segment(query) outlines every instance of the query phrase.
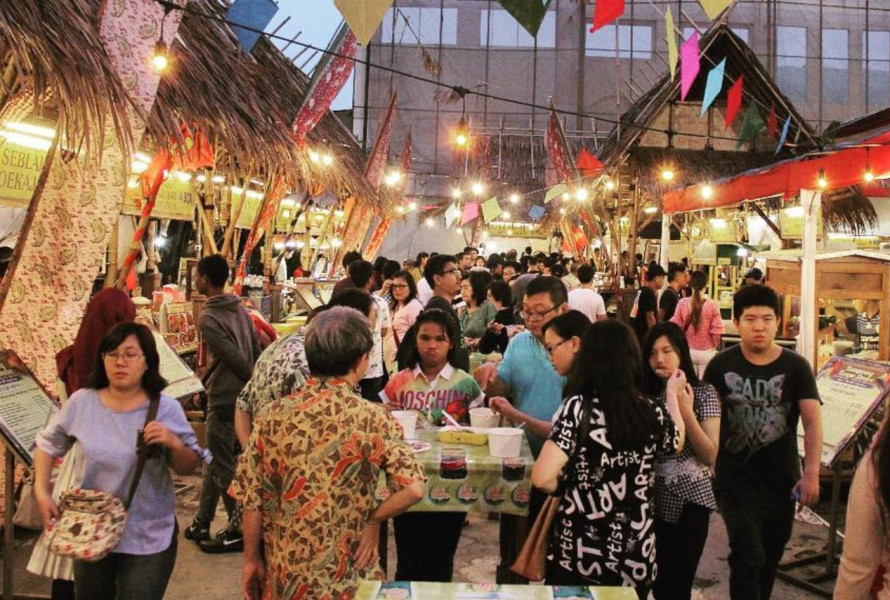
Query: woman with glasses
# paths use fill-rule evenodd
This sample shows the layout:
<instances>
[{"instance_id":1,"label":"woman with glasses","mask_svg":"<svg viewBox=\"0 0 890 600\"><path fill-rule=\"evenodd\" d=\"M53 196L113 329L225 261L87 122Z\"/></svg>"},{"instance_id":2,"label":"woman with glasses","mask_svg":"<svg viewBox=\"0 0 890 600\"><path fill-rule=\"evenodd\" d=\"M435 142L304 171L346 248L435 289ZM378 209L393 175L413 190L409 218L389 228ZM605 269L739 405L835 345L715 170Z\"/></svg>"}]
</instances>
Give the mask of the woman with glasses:
<instances>
[{"instance_id":1,"label":"woman with glasses","mask_svg":"<svg viewBox=\"0 0 890 600\"><path fill-rule=\"evenodd\" d=\"M582 312L575 310L571 310L556 317L544 325L544 345L550 356L550 360L559 375L568 376L571 372L575 358L579 352L584 334L591 323L588 317Z\"/></svg>"},{"instance_id":2,"label":"woman with glasses","mask_svg":"<svg viewBox=\"0 0 890 600\"><path fill-rule=\"evenodd\" d=\"M157 600L163 598L177 555L174 491L170 468L180 475L191 473L203 459L209 461L209 454L198 446L196 437L178 401L161 393L168 384L159 373L159 357L152 332L144 324L122 323L108 332L98 347L98 365L89 386L74 393L62 409L53 416L38 437L35 455L35 495L46 526L50 528L61 513L51 494L50 471L54 459L64 456L76 442L83 448L83 488L106 492L125 499L132 481L139 446L144 443L153 447L131 504L122 539L112 553L97 562L74 560L75 593L78 600ZM145 423L152 402L159 403L155 420Z\"/></svg>"},{"instance_id":3,"label":"woman with glasses","mask_svg":"<svg viewBox=\"0 0 890 600\"><path fill-rule=\"evenodd\" d=\"M392 317L392 331L384 340L384 349L385 363L389 373L394 373L397 369L396 359L399 346L407 333L424 307L417 297L417 284L409 271L402 270L394 274L389 289L392 299L390 306Z\"/></svg>"}]
</instances>

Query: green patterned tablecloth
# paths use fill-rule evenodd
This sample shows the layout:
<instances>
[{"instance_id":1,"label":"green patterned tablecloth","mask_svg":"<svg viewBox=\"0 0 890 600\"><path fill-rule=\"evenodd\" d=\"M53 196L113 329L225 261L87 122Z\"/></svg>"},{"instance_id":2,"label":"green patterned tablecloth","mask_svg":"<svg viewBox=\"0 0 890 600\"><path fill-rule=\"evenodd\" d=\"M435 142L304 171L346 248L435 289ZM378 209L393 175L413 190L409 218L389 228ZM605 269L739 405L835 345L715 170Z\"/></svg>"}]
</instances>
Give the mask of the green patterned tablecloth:
<instances>
[{"instance_id":1,"label":"green patterned tablecloth","mask_svg":"<svg viewBox=\"0 0 890 600\"><path fill-rule=\"evenodd\" d=\"M417 432L418 440L430 444L431 448L414 454L421 464L428 479L423 500L409 510L421 512L462 512L503 513L518 515L528 515L531 469L534 463L527 441L523 436L520 457L512 459L502 459L489 456L488 444L480 446L448 444L437 441L436 429L424 429Z\"/></svg>"},{"instance_id":2,"label":"green patterned tablecloth","mask_svg":"<svg viewBox=\"0 0 890 600\"><path fill-rule=\"evenodd\" d=\"M633 588L621 587L570 587L562 586L556 587L513 585L459 583L455 584L363 581L360 585L354 600L541 600L636 600L637 596Z\"/></svg>"}]
</instances>

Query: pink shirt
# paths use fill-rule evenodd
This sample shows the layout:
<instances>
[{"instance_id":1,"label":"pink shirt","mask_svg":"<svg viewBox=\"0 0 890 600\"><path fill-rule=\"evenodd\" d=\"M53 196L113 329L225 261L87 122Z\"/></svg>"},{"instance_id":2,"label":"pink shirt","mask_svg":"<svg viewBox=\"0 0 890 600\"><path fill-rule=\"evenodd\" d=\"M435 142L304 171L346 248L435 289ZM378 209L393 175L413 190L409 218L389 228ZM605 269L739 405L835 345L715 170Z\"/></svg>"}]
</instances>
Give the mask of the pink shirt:
<instances>
[{"instance_id":1,"label":"pink shirt","mask_svg":"<svg viewBox=\"0 0 890 600\"><path fill-rule=\"evenodd\" d=\"M716 348L725 329L717 303L712 300L705 300L703 305L698 330L691 322L691 298L685 298L680 300L671 321L683 329L690 348L696 350L710 350Z\"/></svg>"}]
</instances>

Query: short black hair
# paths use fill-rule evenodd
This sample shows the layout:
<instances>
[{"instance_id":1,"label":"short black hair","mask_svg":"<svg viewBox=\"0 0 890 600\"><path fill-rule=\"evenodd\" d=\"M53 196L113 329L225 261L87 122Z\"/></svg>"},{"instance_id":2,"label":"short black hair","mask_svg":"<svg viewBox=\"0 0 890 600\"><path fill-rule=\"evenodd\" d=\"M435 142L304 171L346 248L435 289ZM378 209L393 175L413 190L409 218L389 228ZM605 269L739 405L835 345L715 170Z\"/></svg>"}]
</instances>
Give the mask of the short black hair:
<instances>
[{"instance_id":1,"label":"short black hair","mask_svg":"<svg viewBox=\"0 0 890 600\"><path fill-rule=\"evenodd\" d=\"M508 282L501 280L494 280L489 285L489 290L494 300L498 301L505 307L512 306L512 289Z\"/></svg>"},{"instance_id":2,"label":"short black hair","mask_svg":"<svg viewBox=\"0 0 890 600\"><path fill-rule=\"evenodd\" d=\"M109 387L110 383L105 367L103 356L107 353L115 350L131 335L135 336L145 359L146 370L142 377L141 385L150 399L158 400L163 390L167 387L168 383L160 374L160 361L154 336L150 329L145 325L134 322L123 322L112 328L101 341L98 348L97 366L88 386L98 390Z\"/></svg>"},{"instance_id":3,"label":"short black hair","mask_svg":"<svg viewBox=\"0 0 890 600\"><path fill-rule=\"evenodd\" d=\"M220 254L213 254L200 259L197 264L197 272L207 277L207 278L214 287L220 288L224 287L228 279L229 273L229 267L226 259Z\"/></svg>"},{"instance_id":4,"label":"short black hair","mask_svg":"<svg viewBox=\"0 0 890 600\"><path fill-rule=\"evenodd\" d=\"M478 253L478 249L476 247L470 246L466 246L463 251L464 254L475 252Z\"/></svg>"},{"instance_id":5,"label":"short black hair","mask_svg":"<svg viewBox=\"0 0 890 600\"><path fill-rule=\"evenodd\" d=\"M360 259L351 263L348 270L349 276L355 286L359 288L363 288L367 285L374 273L374 267L370 262Z\"/></svg>"},{"instance_id":6,"label":"short black hair","mask_svg":"<svg viewBox=\"0 0 890 600\"><path fill-rule=\"evenodd\" d=\"M483 270L471 271L467 279L469 280L471 286L472 296L477 306L481 306L485 302L487 289L492 279L490 273Z\"/></svg>"},{"instance_id":7,"label":"short black hair","mask_svg":"<svg viewBox=\"0 0 890 600\"><path fill-rule=\"evenodd\" d=\"M591 282L594 278L595 273L594 269L590 265L584 264L579 267L577 273L578 280L583 284L587 284Z\"/></svg>"},{"instance_id":8,"label":"short black hair","mask_svg":"<svg viewBox=\"0 0 890 600\"><path fill-rule=\"evenodd\" d=\"M422 325L426 323L432 323L440 325L451 343L447 356L448 363L454 366L457 360L457 350L460 344L460 335L459 326L453 317L441 309L431 308L421 311L418 315L413 326L408 330L412 336L410 347L410 352L406 361L408 368L415 368L420 361L420 355L416 340Z\"/></svg>"},{"instance_id":9,"label":"short black hair","mask_svg":"<svg viewBox=\"0 0 890 600\"><path fill-rule=\"evenodd\" d=\"M467 253L465 252L459 252L454 255L455 261L456 262L460 262L465 255L466 257Z\"/></svg>"},{"instance_id":10,"label":"short black hair","mask_svg":"<svg viewBox=\"0 0 890 600\"><path fill-rule=\"evenodd\" d=\"M762 284L753 284L742 288L733 295L733 316L735 320L739 320L745 309L756 306L770 308L772 309L777 317L779 316L779 301L778 296L772 288Z\"/></svg>"},{"instance_id":11,"label":"short black hair","mask_svg":"<svg viewBox=\"0 0 890 600\"><path fill-rule=\"evenodd\" d=\"M359 251L353 250L345 253L345 254L342 260L342 265L344 269L348 269L348 268L351 263L362 259L362 255Z\"/></svg>"},{"instance_id":12,"label":"short black hair","mask_svg":"<svg viewBox=\"0 0 890 600\"><path fill-rule=\"evenodd\" d=\"M382 275L384 279L391 279L395 274L401 270L401 265L397 261L393 260L388 260L384 266L382 271Z\"/></svg>"},{"instance_id":13,"label":"short black hair","mask_svg":"<svg viewBox=\"0 0 890 600\"><path fill-rule=\"evenodd\" d=\"M561 278L567 275L566 269L561 262L557 261L551 261L547 263L551 271L551 275L555 277Z\"/></svg>"},{"instance_id":14,"label":"short black hair","mask_svg":"<svg viewBox=\"0 0 890 600\"><path fill-rule=\"evenodd\" d=\"M522 264L518 261L513 260L511 261L506 261L503 268L512 267L518 275L522 271Z\"/></svg>"},{"instance_id":15,"label":"short black hair","mask_svg":"<svg viewBox=\"0 0 890 600\"><path fill-rule=\"evenodd\" d=\"M567 302L567 291L564 283L558 278L551 276L542 275L531 280L528 284L525 291L526 297L542 293L548 293L551 302L555 306L559 306Z\"/></svg>"},{"instance_id":16,"label":"short black hair","mask_svg":"<svg viewBox=\"0 0 890 600\"><path fill-rule=\"evenodd\" d=\"M577 310L570 310L555 317L546 323L541 330L545 333L551 328L561 339L569 339L573 337L583 338L584 334L591 323L590 319L583 313Z\"/></svg>"},{"instance_id":17,"label":"short black hair","mask_svg":"<svg viewBox=\"0 0 890 600\"><path fill-rule=\"evenodd\" d=\"M653 281L657 278L665 275L665 270L657 263L653 262L648 265L647 270L646 277L646 281Z\"/></svg>"},{"instance_id":18,"label":"short black hair","mask_svg":"<svg viewBox=\"0 0 890 600\"><path fill-rule=\"evenodd\" d=\"M320 312L336 306L342 306L355 309L367 317L370 317L372 307L375 306L375 302L369 293L362 289L357 288L348 288L342 291L331 299L328 304L315 312Z\"/></svg>"},{"instance_id":19,"label":"short black hair","mask_svg":"<svg viewBox=\"0 0 890 600\"><path fill-rule=\"evenodd\" d=\"M670 263L667 275L668 282L672 282L675 278L678 273L684 273L688 270L685 264L679 263Z\"/></svg>"},{"instance_id":20,"label":"short black hair","mask_svg":"<svg viewBox=\"0 0 890 600\"><path fill-rule=\"evenodd\" d=\"M446 264L450 262L458 263L455 256L442 254L437 254L429 258L425 266L423 275L432 290L435 288L435 275L442 275Z\"/></svg>"}]
</instances>

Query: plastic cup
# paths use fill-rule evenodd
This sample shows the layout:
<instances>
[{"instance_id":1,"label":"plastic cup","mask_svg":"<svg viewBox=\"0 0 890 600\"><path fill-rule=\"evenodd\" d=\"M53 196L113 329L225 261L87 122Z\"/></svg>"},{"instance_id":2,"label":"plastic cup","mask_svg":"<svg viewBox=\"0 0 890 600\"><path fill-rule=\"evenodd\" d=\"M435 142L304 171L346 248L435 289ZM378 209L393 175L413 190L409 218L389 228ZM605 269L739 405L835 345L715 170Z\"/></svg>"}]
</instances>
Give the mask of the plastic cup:
<instances>
[{"instance_id":1,"label":"plastic cup","mask_svg":"<svg viewBox=\"0 0 890 600\"><path fill-rule=\"evenodd\" d=\"M523 432L520 428L505 428L491 429L488 434L489 452L491 456L499 458L514 458L519 457L521 449L521 444Z\"/></svg>"},{"instance_id":2,"label":"plastic cup","mask_svg":"<svg viewBox=\"0 0 890 600\"><path fill-rule=\"evenodd\" d=\"M404 439L408 440L416 438L415 432L416 428L417 414L412 411L393 411L391 414L402 428L403 429Z\"/></svg>"},{"instance_id":3,"label":"plastic cup","mask_svg":"<svg viewBox=\"0 0 890 600\"><path fill-rule=\"evenodd\" d=\"M472 427L487 428L493 428L498 427L500 420L500 416L489 408L481 407L470 409L470 422Z\"/></svg>"}]
</instances>

